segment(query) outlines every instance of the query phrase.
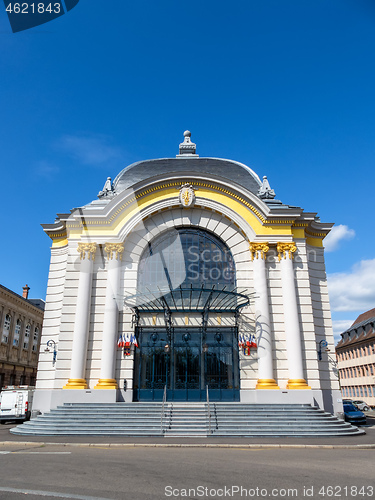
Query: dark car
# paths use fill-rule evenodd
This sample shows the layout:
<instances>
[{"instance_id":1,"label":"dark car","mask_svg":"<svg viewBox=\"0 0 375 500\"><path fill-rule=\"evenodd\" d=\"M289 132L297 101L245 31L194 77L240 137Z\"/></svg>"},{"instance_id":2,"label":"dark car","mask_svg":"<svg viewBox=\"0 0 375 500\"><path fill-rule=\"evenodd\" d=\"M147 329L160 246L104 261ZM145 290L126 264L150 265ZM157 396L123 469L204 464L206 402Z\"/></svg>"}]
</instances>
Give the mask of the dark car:
<instances>
[{"instance_id":1,"label":"dark car","mask_svg":"<svg viewBox=\"0 0 375 500\"><path fill-rule=\"evenodd\" d=\"M366 423L366 418L365 414L361 411L351 402L345 402L344 400L343 404L345 420L350 423L356 425L365 425Z\"/></svg>"}]
</instances>

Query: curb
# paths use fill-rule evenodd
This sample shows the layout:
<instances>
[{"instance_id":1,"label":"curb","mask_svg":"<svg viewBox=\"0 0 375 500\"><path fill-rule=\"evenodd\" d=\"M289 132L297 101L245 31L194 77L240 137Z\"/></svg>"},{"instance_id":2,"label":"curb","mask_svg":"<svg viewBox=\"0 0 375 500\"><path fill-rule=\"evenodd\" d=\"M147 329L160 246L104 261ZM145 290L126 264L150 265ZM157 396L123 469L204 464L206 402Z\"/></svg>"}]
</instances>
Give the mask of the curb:
<instances>
[{"instance_id":1,"label":"curb","mask_svg":"<svg viewBox=\"0 0 375 500\"><path fill-rule=\"evenodd\" d=\"M375 449L375 444L345 445L320 445L276 444L195 444L145 443L58 443L48 442L6 441L0 442L0 446L18 445L23 446L49 446L78 447L115 448L155 447L158 448L236 448L245 449L243 448L254 449L264 448L272 449L276 448L293 449Z\"/></svg>"}]
</instances>

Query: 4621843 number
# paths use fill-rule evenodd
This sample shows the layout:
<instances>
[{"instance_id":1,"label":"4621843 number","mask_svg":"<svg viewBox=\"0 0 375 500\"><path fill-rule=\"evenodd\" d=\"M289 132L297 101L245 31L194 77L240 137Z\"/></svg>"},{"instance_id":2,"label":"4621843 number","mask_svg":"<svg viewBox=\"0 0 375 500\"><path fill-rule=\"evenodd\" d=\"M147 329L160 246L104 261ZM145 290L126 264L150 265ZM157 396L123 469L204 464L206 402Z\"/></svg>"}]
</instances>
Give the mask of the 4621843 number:
<instances>
[{"instance_id":1,"label":"4621843 number","mask_svg":"<svg viewBox=\"0 0 375 500\"><path fill-rule=\"evenodd\" d=\"M41 14L48 13L52 14L53 13L58 14L61 10L61 3L51 3L47 4L41 3L9 3L5 10L9 13L20 14L32 14L37 13Z\"/></svg>"},{"instance_id":2,"label":"4621843 number","mask_svg":"<svg viewBox=\"0 0 375 500\"><path fill-rule=\"evenodd\" d=\"M342 497L346 498L353 497L373 497L374 491L374 486L352 486L324 486L319 489L318 495L322 497L337 497L342 498Z\"/></svg>"}]
</instances>

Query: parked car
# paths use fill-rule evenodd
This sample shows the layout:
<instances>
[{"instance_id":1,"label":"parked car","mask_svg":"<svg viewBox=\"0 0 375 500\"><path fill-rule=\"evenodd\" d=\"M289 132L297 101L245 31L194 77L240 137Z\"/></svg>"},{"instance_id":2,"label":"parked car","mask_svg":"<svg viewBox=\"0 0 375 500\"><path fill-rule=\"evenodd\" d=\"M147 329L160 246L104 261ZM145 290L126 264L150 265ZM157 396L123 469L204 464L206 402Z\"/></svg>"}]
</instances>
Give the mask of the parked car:
<instances>
[{"instance_id":1,"label":"parked car","mask_svg":"<svg viewBox=\"0 0 375 500\"><path fill-rule=\"evenodd\" d=\"M365 402L361 400L353 400L352 402L358 409L362 411L366 411L370 409L370 406Z\"/></svg>"},{"instance_id":2,"label":"parked car","mask_svg":"<svg viewBox=\"0 0 375 500\"><path fill-rule=\"evenodd\" d=\"M344 413L344 417L346 421L352 424L357 425L366 425L366 418L365 414L356 407L351 401L346 403L344 399L343 403Z\"/></svg>"}]
</instances>

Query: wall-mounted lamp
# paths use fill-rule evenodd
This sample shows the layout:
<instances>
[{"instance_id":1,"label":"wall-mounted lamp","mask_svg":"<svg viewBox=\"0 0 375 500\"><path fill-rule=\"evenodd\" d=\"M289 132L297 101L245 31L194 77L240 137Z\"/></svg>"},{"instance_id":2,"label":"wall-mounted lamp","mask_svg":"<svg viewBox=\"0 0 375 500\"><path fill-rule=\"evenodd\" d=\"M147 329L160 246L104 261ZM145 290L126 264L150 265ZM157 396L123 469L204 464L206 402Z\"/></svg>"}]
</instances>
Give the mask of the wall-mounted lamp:
<instances>
[{"instance_id":1,"label":"wall-mounted lamp","mask_svg":"<svg viewBox=\"0 0 375 500\"><path fill-rule=\"evenodd\" d=\"M53 347L53 362L52 360L53 366L54 366L56 362L57 354L57 345L55 341L51 339L52 340L47 341L46 346L47 346L44 351L45 352L50 352L50 348Z\"/></svg>"},{"instance_id":2,"label":"wall-mounted lamp","mask_svg":"<svg viewBox=\"0 0 375 500\"><path fill-rule=\"evenodd\" d=\"M319 342L319 346L317 351L318 353L318 360L321 361L322 359L322 348L325 348L325 352L329 352L330 350L326 347L328 346L328 342L324 339Z\"/></svg>"}]
</instances>

